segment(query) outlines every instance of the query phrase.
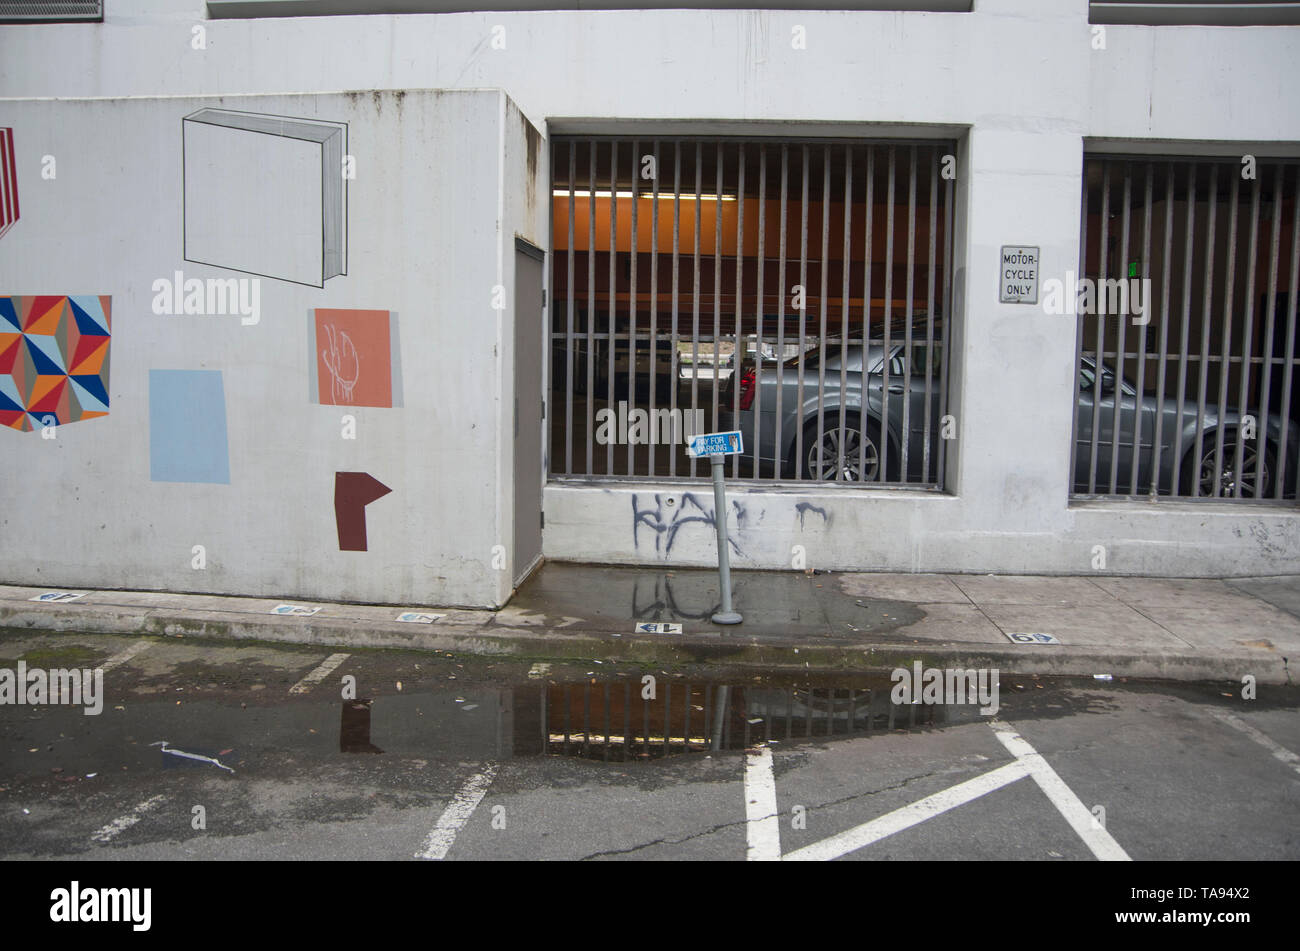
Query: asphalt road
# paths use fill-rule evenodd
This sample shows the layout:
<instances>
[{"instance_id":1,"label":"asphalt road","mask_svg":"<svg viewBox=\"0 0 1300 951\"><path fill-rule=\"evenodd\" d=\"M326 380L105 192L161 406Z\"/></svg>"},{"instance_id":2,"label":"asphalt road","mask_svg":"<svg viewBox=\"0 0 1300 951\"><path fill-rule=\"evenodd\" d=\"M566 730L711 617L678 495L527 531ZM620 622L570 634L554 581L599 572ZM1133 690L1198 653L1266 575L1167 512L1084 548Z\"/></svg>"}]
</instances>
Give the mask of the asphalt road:
<instances>
[{"instance_id":1,"label":"asphalt road","mask_svg":"<svg viewBox=\"0 0 1300 951\"><path fill-rule=\"evenodd\" d=\"M326 649L198 643L190 640L44 634L0 637L0 668L108 668L101 713L88 716L81 706L0 704L0 857L7 859L722 859L1034 859L1300 859L1300 688L1261 687L1257 699L1243 699L1241 684L1153 684L1000 676L997 716L981 715L977 705L892 705L888 677L556 664L384 651L338 654Z\"/></svg>"}]
</instances>

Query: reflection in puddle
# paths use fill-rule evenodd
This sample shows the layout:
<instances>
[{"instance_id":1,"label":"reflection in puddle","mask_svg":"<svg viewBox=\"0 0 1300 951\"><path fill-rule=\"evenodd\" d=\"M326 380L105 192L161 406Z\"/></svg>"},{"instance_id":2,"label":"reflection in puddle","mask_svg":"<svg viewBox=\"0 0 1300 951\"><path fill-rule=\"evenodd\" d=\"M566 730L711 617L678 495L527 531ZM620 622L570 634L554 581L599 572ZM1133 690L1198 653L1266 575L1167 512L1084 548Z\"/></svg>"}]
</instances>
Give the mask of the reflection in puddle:
<instances>
[{"instance_id":1,"label":"reflection in puddle","mask_svg":"<svg viewBox=\"0 0 1300 951\"><path fill-rule=\"evenodd\" d=\"M888 686L818 687L737 686L662 682L652 698L643 697L640 683L583 683L516 690L516 714L528 707L524 694L534 693L539 710L540 737L533 744L516 734L516 753L540 752L615 761L656 758L699 751L740 750L765 742L790 743L968 721L980 717L976 706L956 705L893 704Z\"/></svg>"},{"instance_id":2,"label":"reflection in puddle","mask_svg":"<svg viewBox=\"0 0 1300 951\"><path fill-rule=\"evenodd\" d=\"M371 699L343 700L339 739L340 753L383 753L381 749L371 743Z\"/></svg>"},{"instance_id":3,"label":"reflection in puddle","mask_svg":"<svg viewBox=\"0 0 1300 951\"><path fill-rule=\"evenodd\" d=\"M856 677L766 678L745 684L693 683L660 678L651 690L639 678L583 679L578 681L453 691L443 690L385 698L341 701L339 752L490 758L557 755L615 762L652 759L697 752L741 750L767 742L790 745L918 728L928 728L981 719L977 704L892 704L889 679L865 673Z\"/></svg>"}]
</instances>

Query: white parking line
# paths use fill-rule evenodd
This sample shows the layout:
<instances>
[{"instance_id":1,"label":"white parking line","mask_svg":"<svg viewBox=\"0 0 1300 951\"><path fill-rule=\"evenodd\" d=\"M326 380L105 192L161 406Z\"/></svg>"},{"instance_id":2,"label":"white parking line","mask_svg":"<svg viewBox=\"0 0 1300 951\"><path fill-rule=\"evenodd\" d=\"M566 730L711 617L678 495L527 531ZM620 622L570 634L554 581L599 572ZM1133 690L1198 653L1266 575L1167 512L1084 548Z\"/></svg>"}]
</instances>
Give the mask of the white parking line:
<instances>
[{"instance_id":1,"label":"white parking line","mask_svg":"<svg viewBox=\"0 0 1300 951\"><path fill-rule=\"evenodd\" d=\"M106 843L119 834L139 822L144 813L148 812L164 800L165 796L160 794L138 804L131 813L121 817L106 825L92 835L92 839L99 842Z\"/></svg>"},{"instance_id":2,"label":"white parking line","mask_svg":"<svg viewBox=\"0 0 1300 951\"><path fill-rule=\"evenodd\" d=\"M1018 760L946 789L873 820L785 855L785 861L825 861L838 858L939 815L1025 777L1029 772L1025 764Z\"/></svg>"},{"instance_id":3,"label":"white parking line","mask_svg":"<svg viewBox=\"0 0 1300 951\"><path fill-rule=\"evenodd\" d=\"M997 738L1027 771L1061 814L1099 860L1130 861L1130 857L1101 824L1096 822L1093 815L1046 761L1009 723L990 722Z\"/></svg>"},{"instance_id":4,"label":"white parking line","mask_svg":"<svg viewBox=\"0 0 1300 951\"><path fill-rule=\"evenodd\" d=\"M745 756L744 790L746 799L747 841L747 861L777 861L781 859L778 812L771 749L765 746L757 749L747 750Z\"/></svg>"},{"instance_id":5,"label":"white parking line","mask_svg":"<svg viewBox=\"0 0 1300 951\"><path fill-rule=\"evenodd\" d=\"M1250 724L1231 713L1222 711L1217 711L1213 713L1216 718L1240 731L1271 752L1273 756L1300 774L1300 756L1285 748Z\"/></svg>"},{"instance_id":6,"label":"white parking line","mask_svg":"<svg viewBox=\"0 0 1300 951\"><path fill-rule=\"evenodd\" d=\"M497 769L496 764L487 764L482 773L475 774L464 785L443 812L434 828L429 834L420 852L415 853L416 858L435 860L443 859L454 842L458 833L468 821L485 795Z\"/></svg>"},{"instance_id":7,"label":"white parking line","mask_svg":"<svg viewBox=\"0 0 1300 951\"><path fill-rule=\"evenodd\" d=\"M115 668L125 663L152 646L154 642L146 639L142 639L108 658L97 666L106 672Z\"/></svg>"},{"instance_id":8,"label":"white parking line","mask_svg":"<svg viewBox=\"0 0 1300 951\"><path fill-rule=\"evenodd\" d=\"M351 655L347 653L334 653L289 689L289 694L304 694L335 670Z\"/></svg>"}]
</instances>

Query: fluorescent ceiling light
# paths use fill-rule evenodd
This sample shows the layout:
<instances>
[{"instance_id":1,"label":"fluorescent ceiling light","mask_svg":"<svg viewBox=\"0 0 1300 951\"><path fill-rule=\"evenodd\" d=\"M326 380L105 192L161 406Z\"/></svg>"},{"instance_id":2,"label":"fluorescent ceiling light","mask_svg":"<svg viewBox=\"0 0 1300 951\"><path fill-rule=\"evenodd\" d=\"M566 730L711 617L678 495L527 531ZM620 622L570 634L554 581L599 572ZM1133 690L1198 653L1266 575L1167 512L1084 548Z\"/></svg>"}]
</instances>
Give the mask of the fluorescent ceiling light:
<instances>
[{"instance_id":1,"label":"fluorescent ceiling light","mask_svg":"<svg viewBox=\"0 0 1300 951\"><path fill-rule=\"evenodd\" d=\"M554 188L552 197L566 198L571 195L576 198L584 198L591 197L593 193L585 189L576 189L571 192L564 188ZM635 197L634 191L620 191L613 193L609 190L598 190L594 192L596 198L608 198L615 196L620 199L629 199ZM699 195L683 193L678 197L682 200L718 201L719 196L715 194L703 194ZM644 192L639 196L645 199L657 198L662 201L671 201L675 197L670 193L661 193L656 196L651 192ZM724 193L721 197L722 201L737 201L737 196Z\"/></svg>"}]
</instances>

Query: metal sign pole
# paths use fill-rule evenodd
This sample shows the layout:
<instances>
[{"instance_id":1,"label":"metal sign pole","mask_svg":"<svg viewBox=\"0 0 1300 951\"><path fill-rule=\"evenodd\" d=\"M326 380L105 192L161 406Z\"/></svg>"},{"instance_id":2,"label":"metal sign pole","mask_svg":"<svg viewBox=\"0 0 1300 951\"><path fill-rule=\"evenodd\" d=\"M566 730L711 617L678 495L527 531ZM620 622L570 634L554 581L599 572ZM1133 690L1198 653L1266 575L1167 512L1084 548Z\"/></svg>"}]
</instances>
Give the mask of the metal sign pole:
<instances>
[{"instance_id":1,"label":"metal sign pole","mask_svg":"<svg viewBox=\"0 0 1300 951\"><path fill-rule=\"evenodd\" d=\"M715 500L715 523L716 527L721 596L721 610L712 616L713 623L726 625L737 624L742 621L742 616L733 610L730 578L728 541L724 481L725 455L711 455L711 461Z\"/></svg>"}]
</instances>

